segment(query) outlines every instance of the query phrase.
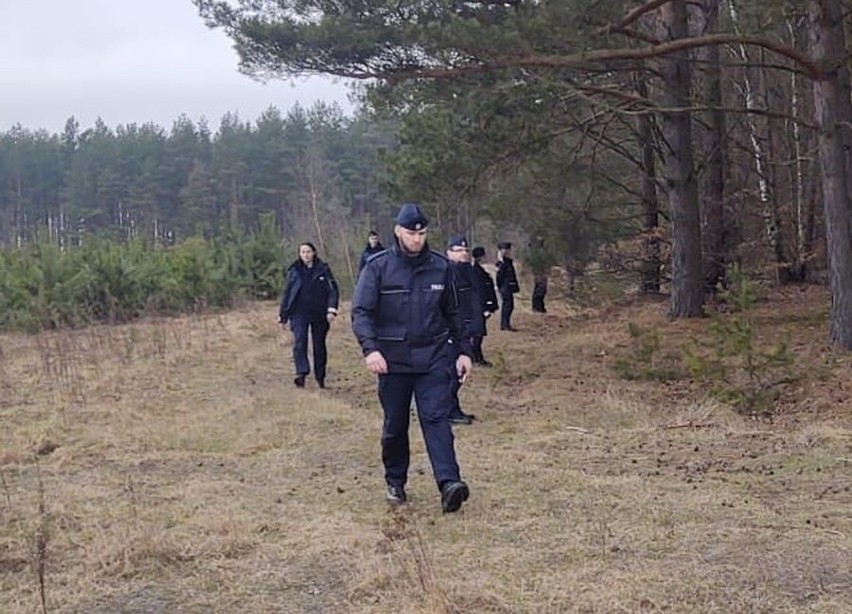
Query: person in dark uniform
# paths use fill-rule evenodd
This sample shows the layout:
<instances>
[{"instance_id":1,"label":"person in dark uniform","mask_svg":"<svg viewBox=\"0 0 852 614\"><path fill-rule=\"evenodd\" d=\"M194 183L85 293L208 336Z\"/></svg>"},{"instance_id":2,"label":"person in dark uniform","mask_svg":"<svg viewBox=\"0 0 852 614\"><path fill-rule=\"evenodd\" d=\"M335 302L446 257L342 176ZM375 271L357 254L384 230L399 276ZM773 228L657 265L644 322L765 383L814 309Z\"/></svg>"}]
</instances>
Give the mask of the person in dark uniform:
<instances>
[{"instance_id":1,"label":"person in dark uniform","mask_svg":"<svg viewBox=\"0 0 852 614\"><path fill-rule=\"evenodd\" d=\"M519 292L519 285L512 258L512 244L508 242L503 242L498 245L499 253L499 258L497 264L496 282L501 296L501 330L512 331L516 330L511 324L511 318L514 308L514 294Z\"/></svg>"},{"instance_id":2,"label":"person in dark uniform","mask_svg":"<svg viewBox=\"0 0 852 614\"><path fill-rule=\"evenodd\" d=\"M367 261L371 256L384 250L385 248L381 243L378 234L375 230L370 230L368 237L368 241L360 257L358 273L360 273L363 269Z\"/></svg>"},{"instance_id":3,"label":"person in dark uniform","mask_svg":"<svg viewBox=\"0 0 852 614\"><path fill-rule=\"evenodd\" d=\"M532 304L532 311L538 313L546 313L545 299L547 292L548 282L548 278L546 274L536 274L534 277L534 287L531 298Z\"/></svg>"},{"instance_id":4,"label":"person in dark uniform","mask_svg":"<svg viewBox=\"0 0 852 614\"><path fill-rule=\"evenodd\" d=\"M472 339L473 358L474 363L486 367L493 366L485 359L482 348L484 339L487 334L487 321L493 313L497 311L498 303L493 280L491 276L482 265L485 254L485 249L479 245L472 250L474 275L477 282L481 302L482 324L482 332L480 336L474 335Z\"/></svg>"},{"instance_id":5,"label":"person in dark uniform","mask_svg":"<svg viewBox=\"0 0 852 614\"><path fill-rule=\"evenodd\" d=\"M288 269L286 284L279 307L279 322L283 329L288 323L293 336L293 354L296 376L294 380L295 385L300 388L304 387L306 378L310 371L310 364L308 360L308 338L309 332L313 348L314 374L319 388L325 388L327 357L326 339L331 323L337 315L339 295L337 283L328 264L318 258L315 246L308 241L299 245L299 257Z\"/></svg>"},{"instance_id":6,"label":"person in dark uniform","mask_svg":"<svg viewBox=\"0 0 852 614\"><path fill-rule=\"evenodd\" d=\"M454 235L449 239L447 249L447 257L451 264L455 278L455 284L458 294L459 307L466 334L470 341L474 361L473 338L482 338L485 325L478 285L473 268L467 238L461 235ZM476 417L472 414L467 414L461 409L458 395L462 384L461 380L457 377L451 377L451 385L452 405L449 419L452 424L471 424ZM455 363L458 357L459 345L454 343L449 343L449 366L452 375L455 370Z\"/></svg>"},{"instance_id":7,"label":"person in dark uniform","mask_svg":"<svg viewBox=\"0 0 852 614\"><path fill-rule=\"evenodd\" d=\"M465 334L450 264L444 255L430 250L426 241L428 220L417 204L404 204L399 212L394 230L395 241L390 248L370 258L359 277L352 302L352 319L353 331L361 347L368 370L378 376L378 393L384 415L381 443L388 502L401 505L407 501L405 489L410 456L408 429L412 394L416 400L416 408L444 512L457 512L469 496L469 487L461 478L454 448L454 440L449 418L451 399L447 352L450 340L459 347L455 377L464 380L472 369L470 344Z\"/></svg>"}]
</instances>

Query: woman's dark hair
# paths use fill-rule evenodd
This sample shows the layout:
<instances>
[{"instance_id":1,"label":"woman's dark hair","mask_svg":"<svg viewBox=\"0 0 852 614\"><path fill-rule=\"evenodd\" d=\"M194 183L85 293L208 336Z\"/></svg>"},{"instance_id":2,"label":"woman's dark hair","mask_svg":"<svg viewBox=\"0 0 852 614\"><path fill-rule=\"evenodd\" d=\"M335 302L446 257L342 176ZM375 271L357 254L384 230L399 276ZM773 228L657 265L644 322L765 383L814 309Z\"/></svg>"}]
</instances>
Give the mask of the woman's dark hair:
<instances>
[{"instance_id":1,"label":"woman's dark hair","mask_svg":"<svg viewBox=\"0 0 852 614\"><path fill-rule=\"evenodd\" d=\"M370 230L368 234L368 237L374 237L372 236L378 237L378 233L374 230Z\"/></svg>"},{"instance_id":2,"label":"woman's dark hair","mask_svg":"<svg viewBox=\"0 0 852 614\"><path fill-rule=\"evenodd\" d=\"M300 249L303 246L308 246L313 251L316 256L317 252L317 249L314 244L308 241L306 241L299 244Z\"/></svg>"}]
</instances>

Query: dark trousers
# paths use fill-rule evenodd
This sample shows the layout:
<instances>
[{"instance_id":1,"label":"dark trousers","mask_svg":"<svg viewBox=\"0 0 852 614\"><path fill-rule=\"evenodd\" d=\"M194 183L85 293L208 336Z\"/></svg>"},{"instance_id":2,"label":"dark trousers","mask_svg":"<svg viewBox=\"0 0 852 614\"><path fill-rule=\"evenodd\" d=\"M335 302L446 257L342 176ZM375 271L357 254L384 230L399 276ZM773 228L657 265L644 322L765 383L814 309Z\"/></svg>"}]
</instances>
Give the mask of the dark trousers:
<instances>
[{"instance_id":1,"label":"dark trousers","mask_svg":"<svg viewBox=\"0 0 852 614\"><path fill-rule=\"evenodd\" d=\"M329 325L326 319L312 319L306 316L296 315L289 318L290 328L294 336L293 353L296 374L301 376L309 374L311 370L308 358L308 336L310 335L313 352L315 380L324 382L326 374L327 356L326 339L329 329Z\"/></svg>"},{"instance_id":2,"label":"dark trousers","mask_svg":"<svg viewBox=\"0 0 852 614\"><path fill-rule=\"evenodd\" d=\"M448 355L448 369L450 388L450 416L457 416L463 413L460 406L459 393L462 385L457 374L456 363L459 355L456 344L449 344L447 355Z\"/></svg>"},{"instance_id":3,"label":"dark trousers","mask_svg":"<svg viewBox=\"0 0 852 614\"><path fill-rule=\"evenodd\" d=\"M480 363L484 362L484 358L482 346L483 345L484 337L482 336L473 336L471 339L471 343L473 355L472 358L475 363Z\"/></svg>"},{"instance_id":4,"label":"dark trousers","mask_svg":"<svg viewBox=\"0 0 852 614\"><path fill-rule=\"evenodd\" d=\"M514 295L510 292L501 292L501 329L504 330L511 328L511 316L514 309Z\"/></svg>"},{"instance_id":5,"label":"dark trousers","mask_svg":"<svg viewBox=\"0 0 852 614\"><path fill-rule=\"evenodd\" d=\"M411 399L413 394L416 401L416 408L427 451L438 488L446 481L459 481L460 473L455 454L453 433L448 419L451 406L449 372L446 368L438 367L427 373L391 373L378 376L378 391L384 414L384 420L381 441L386 483L393 485L405 486L410 459L409 430Z\"/></svg>"},{"instance_id":6,"label":"dark trousers","mask_svg":"<svg viewBox=\"0 0 852 614\"><path fill-rule=\"evenodd\" d=\"M532 296L532 311L540 313L546 313L545 300L545 293L538 293L538 294L534 292Z\"/></svg>"}]
</instances>

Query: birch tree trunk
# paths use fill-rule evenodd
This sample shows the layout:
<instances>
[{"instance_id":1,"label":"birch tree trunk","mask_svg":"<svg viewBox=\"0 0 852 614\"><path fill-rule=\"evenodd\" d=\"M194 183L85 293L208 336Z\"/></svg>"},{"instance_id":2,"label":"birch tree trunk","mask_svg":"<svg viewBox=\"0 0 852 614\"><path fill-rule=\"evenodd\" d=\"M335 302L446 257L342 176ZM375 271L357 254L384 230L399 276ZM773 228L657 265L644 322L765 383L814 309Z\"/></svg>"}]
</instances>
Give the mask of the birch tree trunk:
<instances>
[{"instance_id":1,"label":"birch tree trunk","mask_svg":"<svg viewBox=\"0 0 852 614\"><path fill-rule=\"evenodd\" d=\"M660 62L663 87L662 129L665 140L664 180L668 192L672 224L672 286L670 312L671 317L697 317L703 315L704 288L701 261L701 235L697 185L693 160L691 117L687 109L690 104L691 71L688 52L681 51L662 58ZM688 20L685 0L673 0L661 7L666 40L678 40L688 36Z\"/></svg>"},{"instance_id":2,"label":"birch tree trunk","mask_svg":"<svg viewBox=\"0 0 852 614\"><path fill-rule=\"evenodd\" d=\"M753 115L747 113L746 120L758 182L758 194L763 217L765 230L776 264L776 277L778 281L784 282L788 280L788 260L785 255L781 233L780 216L777 202L772 192L766 155L763 144L767 139L763 136ZM745 67L745 74L742 85L746 106L749 111L764 110L768 106L763 95L755 90L750 72L750 59L745 45L740 43L737 47L739 57ZM729 13L735 33L740 36L738 11L734 0L728 0Z\"/></svg>"},{"instance_id":3,"label":"birch tree trunk","mask_svg":"<svg viewBox=\"0 0 852 614\"><path fill-rule=\"evenodd\" d=\"M822 171L822 193L825 222L830 286L832 299L830 313L830 342L852 351L852 202L849 197L852 175L848 151L852 142L852 103L850 99L849 74L846 61L847 51L843 20L843 7L840 0L811 0L809 6L811 48L814 59L822 64L823 74L813 81L815 120L818 126L818 155Z\"/></svg>"},{"instance_id":4,"label":"birch tree trunk","mask_svg":"<svg viewBox=\"0 0 852 614\"><path fill-rule=\"evenodd\" d=\"M791 194L795 213L796 233L795 247L790 270L791 280L800 282L806 280L812 248L814 209L813 199L807 199L806 166L804 156L803 137L799 122L794 119L791 126L791 146L794 156L794 161ZM790 77L791 105L791 114L793 118L798 118L802 112L800 94L801 82L797 72L791 70ZM798 29L789 18L785 21L790 38L790 43L793 48L798 48ZM808 180L815 181L812 176L815 171L811 169Z\"/></svg>"}]
</instances>

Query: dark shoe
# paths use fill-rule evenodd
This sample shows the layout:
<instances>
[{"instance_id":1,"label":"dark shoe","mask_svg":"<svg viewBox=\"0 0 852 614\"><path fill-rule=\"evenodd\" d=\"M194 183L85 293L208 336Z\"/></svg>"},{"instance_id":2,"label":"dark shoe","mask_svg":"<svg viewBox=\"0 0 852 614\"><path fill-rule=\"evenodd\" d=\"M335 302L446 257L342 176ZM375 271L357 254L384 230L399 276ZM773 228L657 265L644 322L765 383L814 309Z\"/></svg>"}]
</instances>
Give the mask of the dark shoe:
<instances>
[{"instance_id":1,"label":"dark shoe","mask_svg":"<svg viewBox=\"0 0 852 614\"><path fill-rule=\"evenodd\" d=\"M407 497L403 486L389 485L387 487L386 498L387 502L392 505L401 505L407 503Z\"/></svg>"},{"instance_id":2,"label":"dark shoe","mask_svg":"<svg viewBox=\"0 0 852 614\"><path fill-rule=\"evenodd\" d=\"M469 489L465 482L461 481L445 482L441 489L441 497L442 509L444 513L452 513L458 511L464 502L468 500L469 496Z\"/></svg>"},{"instance_id":3,"label":"dark shoe","mask_svg":"<svg viewBox=\"0 0 852 614\"><path fill-rule=\"evenodd\" d=\"M450 414L449 421L451 424L455 424L468 425L472 424L475 419L475 416L471 414L467 414L463 412Z\"/></svg>"},{"instance_id":4,"label":"dark shoe","mask_svg":"<svg viewBox=\"0 0 852 614\"><path fill-rule=\"evenodd\" d=\"M317 382L318 388L323 389L325 389L325 384L324 380L317 380Z\"/></svg>"},{"instance_id":5,"label":"dark shoe","mask_svg":"<svg viewBox=\"0 0 852 614\"><path fill-rule=\"evenodd\" d=\"M298 375L294 380L294 384L299 388L303 388L305 385L305 375Z\"/></svg>"}]
</instances>

